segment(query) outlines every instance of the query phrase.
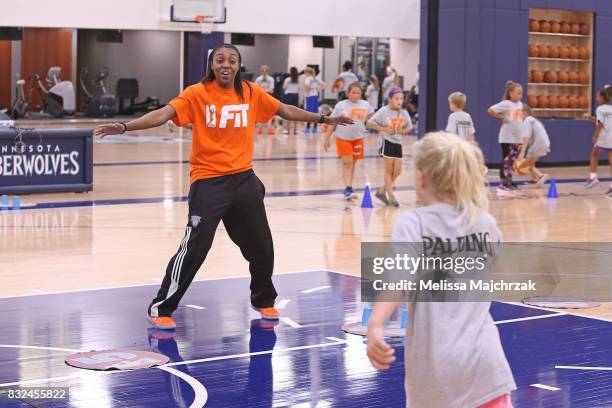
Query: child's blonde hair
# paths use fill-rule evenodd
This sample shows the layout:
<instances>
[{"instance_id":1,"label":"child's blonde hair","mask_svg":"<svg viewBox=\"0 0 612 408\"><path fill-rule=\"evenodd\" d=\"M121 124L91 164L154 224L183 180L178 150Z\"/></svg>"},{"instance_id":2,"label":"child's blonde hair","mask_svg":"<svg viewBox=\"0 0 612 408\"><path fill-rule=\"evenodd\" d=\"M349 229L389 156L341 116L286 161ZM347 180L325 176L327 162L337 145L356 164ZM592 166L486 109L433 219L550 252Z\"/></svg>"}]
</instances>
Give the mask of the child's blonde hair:
<instances>
[{"instance_id":1,"label":"child's blonde hair","mask_svg":"<svg viewBox=\"0 0 612 408\"><path fill-rule=\"evenodd\" d=\"M486 167L484 163L484 157L481 150L475 145L465 141L456 135L445 132L431 132L415 144L415 167L424 174L430 182L432 191L436 197L446 202L454 203L461 212L462 217L468 217L471 227L475 224L480 209L488 209L489 203L487 193Z\"/></svg>"},{"instance_id":2,"label":"child's blonde hair","mask_svg":"<svg viewBox=\"0 0 612 408\"><path fill-rule=\"evenodd\" d=\"M306 67L304 70L304 74L308 74L314 76L315 76L315 72L313 68L309 67Z\"/></svg>"},{"instance_id":3,"label":"child's blonde hair","mask_svg":"<svg viewBox=\"0 0 612 408\"><path fill-rule=\"evenodd\" d=\"M466 104L467 99L466 95L460 92L454 92L449 96L448 100L450 104L451 103L460 109L464 109Z\"/></svg>"}]
</instances>

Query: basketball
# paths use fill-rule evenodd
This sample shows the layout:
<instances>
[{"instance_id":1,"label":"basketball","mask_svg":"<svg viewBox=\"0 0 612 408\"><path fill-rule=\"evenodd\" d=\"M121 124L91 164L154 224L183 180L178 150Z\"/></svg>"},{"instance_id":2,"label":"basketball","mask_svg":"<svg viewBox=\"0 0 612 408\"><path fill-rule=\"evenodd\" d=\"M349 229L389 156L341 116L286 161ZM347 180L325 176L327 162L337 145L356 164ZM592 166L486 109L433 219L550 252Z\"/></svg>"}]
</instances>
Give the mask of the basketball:
<instances>
[{"instance_id":1,"label":"basketball","mask_svg":"<svg viewBox=\"0 0 612 408\"><path fill-rule=\"evenodd\" d=\"M540 96L538 96L538 102L537 104L539 108L543 108L544 109L549 108L549 101L548 96L542 95Z\"/></svg>"},{"instance_id":2,"label":"basketball","mask_svg":"<svg viewBox=\"0 0 612 408\"><path fill-rule=\"evenodd\" d=\"M558 81L558 76L556 72L554 71L547 71L544 76L545 82L550 83L557 83Z\"/></svg>"},{"instance_id":3,"label":"basketball","mask_svg":"<svg viewBox=\"0 0 612 408\"><path fill-rule=\"evenodd\" d=\"M567 96L559 96L558 100L559 102L559 108L563 109L567 109L569 105L569 102Z\"/></svg>"},{"instance_id":4,"label":"basketball","mask_svg":"<svg viewBox=\"0 0 612 408\"><path fill-rule=\"evenodd\" d=\"M580 53L578 47L574 46L570 46L569 48L570 56L571 59L579 59Z\"/></svg>"},{"instance_id":5,"label":"basketball","mask_svg":"<svg viewBox=\"0 0 612 408\"><path fill-rule=\"evenodd\" d=\"M530 32L539 32L540 28L540 25L538 21L534 19L530 19L529 24L529 28Z\"/></svg>"},{"instance_id":6,"label":"basketball","mask_svg":"<svg viewBox=\"0 0 612 408\"><path fill-rule=\"evenodd\" d=\"M528 48L528 56L531 57L538 57L539 55L539 47L536 45L530 44Z\"/></svg>"},{"instance_id":7,"label":"basketball","mask_svg":"<svg viewBox=\"0 0 612 408\"><path fill-rule=\"evenodd\" d=\"M582 72L578 72L578 83L583 84L588 84L589 82L589 76L587 72L581 71Z\"/></svg>"},{"instance_id":8,"label":"basketball","mask_svg":"<svg viewBox=\"0 0 612 408\"><path fill-rule=\"evenodd\" d=\"M578 83L578 73L572 71L568 73L568 83L574 84Z\"/></svg>"},{"instance_id":9,"label":"basketball","mask_svg":"<svg viewBox=\"0 0 612 408\"><path fill-rule=\"evenodd\" d=\"M570 54L570 52L569 47L565 46L561 46L560 48L560 52L559 57L563 59L565 59L569 58Z\"/></svg>"},{"instance_id":10,"label":"basketball","mask_svg":"<svg viewBox=\"0 0 612 408\"><path fill-rule=\"evenodd\" d=\"M561 24L561 33L565 34L569 34L571 30L571 28L570 24L564 21L562 21Z\"/></svg>"},{"instance_id":11,"label":"basketball","mask_svg":"<svg viewBox=\"0 0 612 408\"><path fill-rule=\"evenodd\" d=\"M550 54L550 50L548 46L546 45L540 45L539 48L539 56L543 58L548 58Z\"/></svg>"},{"instance_id":12,"label":"basketball","mask_svg":"<svg viewBox=\"0 0 612 408\"><path fill-rule=\"evenodd\" d=\"M532 108L538 108L538 100L537 96L531 95L529 95L528 98L528 105Z\"/></svg>"},{"instance_id":13,"label":"basketball","mask_svg":"<svg viewBox=\"0 0 612 408\"><path fill-rule=\"evenodd\" d=\"M577 96L571 95L573 96L569 96L568 101L568 105L570 109L573 109L578 108L579 105Z\"/></svg>"},{"instance_id":14,"label":"basketball","mask_svg":"<svg viewBox=\"0 0 612 408\"><path fill-rule=\"evenodd\" d=\"M545 20L541 20L539 21L540 27L540 32L546 33L550 32L551 28L551 26L549 22Z\"/></svg>"},{"instance_id":15,"label":"basketball","mask_svg":"<svg viewBox=\"0 0 612 408\"><path fill-rule=\"evenodd\" d=\"M554 109L559 108L559 97L555 95L551 95L553 96L549 96L549 108L553 108Z\"/></svg>"},{"instance_id":16,"label":"basketball","mask_svg":"<svg viewBox=\"0 0 612 408\"><path fill-rule=\"evenodd\" d=\"M579 50L579 58L582 59L587 59L590 57L590 53L588 49L586 47L582 46L580 46L578 50Z\"/></svg>"},{"instance_id":17,"label":"basketball","mask_svg":"<svg viewBox=\"0 0 612 408\"><path fill-rule=\"evenodd\" d=\"M551 46L549 47L550 51L549 57L552 58L559 58L560 54L560 47L558 46Z\"/></svg>"},{"instance_id":18,"label":"basketball","mask_svg":"<svg viewBox=\"0 0 612 408\"><path fill-rule=\"evenodd\" d=\"M537 70L533 70L532 73L532 79L534 83L543 83L544 81L544 73L541 71Z\"/></svg>"},{"instance_id":19,"label":"basketball","mask_svg":"<svg viewBox=\"0 0 612 408\"><path fill-rule=\"evenodd\" d=\"M519 176L523 176L528 175L531 169L531 166L527 161L523 159L524 160L518 160L514 161L513 166L514 174L518 175Z\"/></svg>"},{"instance_id":20,"label":"basketball","mask_svg":"<svg viewBox=\"0 0 612 408\"><path fill-rule=\"evenodd\" d=\"M580 24L580 34L583 35L589 35L590 33L590 25L585 23L581 23L583 24Z\"/></svg>"},{"instance_id":21,"label":"basketball","mask_svg":"<svg viewBox=\"0 0 612 408\"><path fill-rule=\"evenodd\" d=\"M558 74L558 82L564 84L568 83L569 81L569 76L568 72L564 71L559 71Z\"/></svg>"},{"instance_id":22,"label":"basketball","mask_svg":"<svg viewBox=\"0 0 612 408\"><path fill-rule=\"evenodd\" d=\"M579 24L577 23L572 23L571 26L571 31L570 29L571 34L579 34L581 29Z\"/></svg>"},{"instance_id":23,"label":"basketball","mask_svg":"<svg viewBox=\"0 0 612 408\"><path fill-rule=\"evenodd\" d=\"M588 100L586 96L582 95L581 95L579 96L578 97L578 107L581 108L587 108L588 106Z\"/></svg>"},{"instance_id":24,"label":"basketball","mask_svg":"<svg viewBox=\"0 0 612 408\"><path fill-rule=\"evenodd\" d=\"M560 33L561 29L561 26L559 22L555 21L551 21L550 23L551 29L550 28L551 33Z\"/></svg>"}]
</instances>

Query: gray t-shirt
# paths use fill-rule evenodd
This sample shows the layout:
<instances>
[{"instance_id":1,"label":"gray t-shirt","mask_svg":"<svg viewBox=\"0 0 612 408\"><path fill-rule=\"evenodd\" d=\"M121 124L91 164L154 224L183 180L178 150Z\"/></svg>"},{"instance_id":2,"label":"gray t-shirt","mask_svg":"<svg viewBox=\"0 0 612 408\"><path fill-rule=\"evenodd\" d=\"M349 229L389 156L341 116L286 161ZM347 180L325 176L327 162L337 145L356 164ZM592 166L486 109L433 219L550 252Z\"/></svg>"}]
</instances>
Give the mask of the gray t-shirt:
<instances>
[{"instance_id":1,"label":"gray t-shirt","mask_svg":"<svg viewBox=\"0 0 612 408\"><path fill-rule=\"evenodd\" d=\"M490 302L412 302L407 304L408 316L405 343L405 369L406 407L444 408L455 407L475 408L517 388L502 347L498 331L489 312ZM481 211L474 226L470 229L469 220L460 217L460 211L447 204L435 204L411 211L399 217L394 226L392 236L393 241L410 242L423 242L425 238L438 238L445 242L457 242L470 234L488 233L492 241L502 239L495 220L487 211Z\"/></svg>"},{"instance_id":2,"label":"gray t-shirt","mask_svg":"<svg viewBox=\"0 0 612 408\"><path fill-rule=\"evenodd\" d=\"M530 116L523 121L523 138L529 138L527 157L543 156L550 152L550 142L549 137L542 123L534 117Z\"/></svg>"},{"instance_id":3,"label":"gray t-shirt","mask_svg":"<svg viewBox=\"0 0 612 408\"><path fill-rule=\"evenodd\" d=\"M346 92L351 84L359 81L356 75L351 71L345 71L341 73L340 72L339 76L343 81L343 90Z\"/></svg>"},{"instance_id":4,"label":"gray t-shirt","mask_svg":"<svg viewBox=\"0 0 612 408\"><path fill-rule=\"evenodd\" d=\"M603 125L603 127L597 140L596 145L603 148L612 149L612 105L600 105L596 110L596 115L597 121Z\"/></svg>"},{"instance_id":5,"label":"gray t-shirt","mask_svg":"<svg viewBox=\"0 0 612 408\"><path fill-rule=\"evenodd\" d=\"M475 131L472 119L469 113L462 111L458 111L450 114L448 120L447 124L446 131L457 135L466 141L470 141L474 139L474 135Z\"/></svg>"},{"instance_id":6,"label":"gray t-shirt","mask_svg":"<svg viewBox=\"0 0 612 408\"><path fill-rule=\"evenodd\" d=\"M509 100L504 100L490 107L491 110L503 115L506 119L507 123L505 123L501 126L499 136L499 143L509 143L518 144L522 143L523 110L523 102L513 102Z\"/></svg>"},{"instance_id":7,"label":"gray t-shirt","mask_svg":"<svg viewBox=\"0 0 612 408\"><path fill-rule=\"evenodd\" d=\"M254 82L261 88L265 91L268 92L273 92L275 84L274 79L273 77L269 75L264 79L264 75L261 75L256 78Z\"/></svg>"},{"instance_id":8,"label":"gray t-shirt","mask_svg":"<svg viewBox=\"0 0 612 408\"><path fill-rule=\"evenodd\" d=\"M409 114L405 109L395 110L391 109L389 105L385 105L374 114L370 121L379 126L396 128L396 131L393 135L390 135L385 132L380 132L384 139L392 143L401 144L402 140L402 136L397 131L400 129L412 128L412 122Z\"/></svg>"},{"instance_id":9,"label":"gray t-shirt","mask_svg":"<svg viewBox=\"0 0 612 408\"><path fill-rule=\"evenodd\" d=\"M365 122L368 115L372 114L374 110L369 103L363 100L354 103L349 100L345 100L336 104L332 112L331 117L338 117L343 116L353 119L354 123L353 125L337 126L334 132L336 136L344 140L356 140L364 138L366 129L365 128Z\"/></svg>"}]
</instances>

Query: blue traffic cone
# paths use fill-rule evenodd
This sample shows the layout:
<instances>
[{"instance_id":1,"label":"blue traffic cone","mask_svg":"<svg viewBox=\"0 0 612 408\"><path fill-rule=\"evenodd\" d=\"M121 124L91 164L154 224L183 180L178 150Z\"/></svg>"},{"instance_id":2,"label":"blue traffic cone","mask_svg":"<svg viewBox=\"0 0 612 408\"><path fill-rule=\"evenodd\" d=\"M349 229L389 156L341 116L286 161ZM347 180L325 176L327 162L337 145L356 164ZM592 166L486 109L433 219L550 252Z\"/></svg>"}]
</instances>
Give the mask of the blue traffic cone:
<instances>
[{"instance_id":1,"label":"blue traffic cone","mask_svg":"<svg viewBox=\"0 0 612 408\"><path fill-rule=\"evenodd\" d=\"M369 208L363 208L361 209L363 221L365 228L368 228L370 222L371 216L373 209Z\"/></svg>"},{"instance_id":2,"label":"blue traffic cone","mask_svg":"<svg viewBox=\"0 0 612 408\"><path fill-rule=\"evenodd\" d=\"M372 313L372 308L370 307L364 307L362 314L362 318L361 325L363 327L367 327L369 319Z\"/></svg>"},{"instance_id":3,"label":"blue traffic cone","mask_svg":"<svg viewBox=\"0 0 612 408\"><path fill-rule=\"evenodd\" d=\"M361 204L361 208L374 208L371 194L370 185L366 184Z\"/></svg>"},{"instance_id":4,"label":"blue traffic cone","mask_svg":"<svg viewBox=\"0 0 612 408\"><path fill-rule=\"evenodd\" d=\"M556 182L554 178L553 177L550 181L550 184L549 189L547 194L547 198L559 198L556 187Z\"/></svg>"},{"instance_id":5,"label":"blue traffic cone","mask_svg":"<svg viewBox=\"0 0 612 408\"><path fill-rule=\"evenodd\" d=\"M20 209L21 206L20 197L15 195L14 197L13 195L13 203L12 208L15 209Z\"/></svg>"},{"instance_id":6,"label":"blue traffic cone","mask_svg":"<svg viewBox=\"0 0 612 408\"><path fill-rule=\"evenodd\" d=\"M7 195L2 195L1 197L0 206L3 207L8 207L9 205L9 196Z\"/></svg>"},{"instance_id":7,"label":"blue traffic cone","mask_svg":"<svg viewBox=\"0 0 612 408\"><path fill-rule=\"evenodd\" d=\"M402 329L406 328L407 318L407 309L403 307L401 315L400 326Z\"/></svg>"}]
</instances>

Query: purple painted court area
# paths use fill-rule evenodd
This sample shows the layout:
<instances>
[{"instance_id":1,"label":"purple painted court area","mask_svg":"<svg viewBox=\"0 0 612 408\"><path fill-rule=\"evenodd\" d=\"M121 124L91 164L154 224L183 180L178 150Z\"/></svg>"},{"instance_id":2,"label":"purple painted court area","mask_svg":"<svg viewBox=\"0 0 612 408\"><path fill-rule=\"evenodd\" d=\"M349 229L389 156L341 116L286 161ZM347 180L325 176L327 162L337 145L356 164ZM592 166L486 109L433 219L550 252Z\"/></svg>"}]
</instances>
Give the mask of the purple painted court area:
<instances>
[{"instance_id":1,"label":"purple painted court area","mask_svg":"<svg viewBox=\"0 0 612 408\"><path fill-rule=\"evenodd\" d=\"M248 279L242 278L194 282L175 316L179 328L174 333L149 329L144 317L147 304L157 290L157 285L0 299L0 309L5 317L0 344L0 384L52 378L56 381L25 383L29 386L70 386L70 401L33 404L46 407L198 407L205 403L205 407L404 407L402 342L396 342L398 361L388 372L377 372L369 365L361 338L346 335L339 329L343 322L359 320L361 311L358 278L328 271L276 274L275 281L284 307L281 312L287 319L275 326L262 321L249 308ZM508 304L494 303L492 311L519 388L512 396L515 407L612 407L612 371L558 368L554 366L612 367L612 323ZM64 365L64 359L72 350L80 351L117 348L159 352L171 358L166 367L129 372L102 373L81 370ZM31 407L27 403L1 401L1 407ZM524 320L514 320L545 315L549 317Z\"/></svg>"}]
</instances>

